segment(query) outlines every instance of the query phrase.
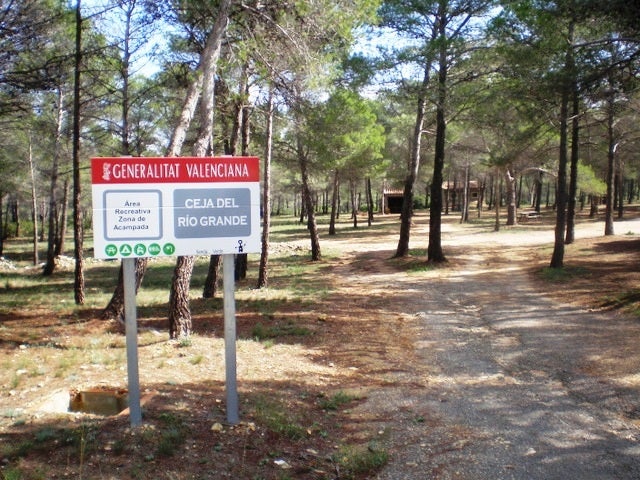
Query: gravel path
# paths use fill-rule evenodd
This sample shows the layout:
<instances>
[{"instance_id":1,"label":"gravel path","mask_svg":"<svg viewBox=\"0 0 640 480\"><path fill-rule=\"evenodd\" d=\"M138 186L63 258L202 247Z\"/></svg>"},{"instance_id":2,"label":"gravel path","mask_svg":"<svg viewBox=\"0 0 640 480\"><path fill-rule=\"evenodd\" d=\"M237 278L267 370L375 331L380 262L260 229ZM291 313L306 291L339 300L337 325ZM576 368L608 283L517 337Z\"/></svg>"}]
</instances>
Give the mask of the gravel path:
<instances>
[{"instance_id":1,"label":"gravel path","mask_svg":"<svg viewBox=\"0 0 640 480\"><path fill-rule=\"evenodd\" d=\"M475 252L465 258L465 269L443 277L437 281L408 283L398 295L398 302L405 302L416 333L414 363L394 374L394 387L378 389L369 396L361 411L376 411L381 418L379 434L393 447L391 463L375 478L382 480L421 479L564 479L640 479L640 428L632 419L640 417L640 392L616 380L594 376L589 371L589 365L598 360L602 348L626 350L640 337L640 324L628 318L587 311L556 303L536 294L525 273L505 262L495 261L500 249L494 247ZM548 235L535 238L519 234L522 246L550 242ZM577 230L577 237L602 234L598 231ZM514 239L505 234L495 241L513 245ZM640 232L640 224L628 223L629 231ZM465 244L465 239L457 236L456 245Z\"/></svg>"}]
</instances>

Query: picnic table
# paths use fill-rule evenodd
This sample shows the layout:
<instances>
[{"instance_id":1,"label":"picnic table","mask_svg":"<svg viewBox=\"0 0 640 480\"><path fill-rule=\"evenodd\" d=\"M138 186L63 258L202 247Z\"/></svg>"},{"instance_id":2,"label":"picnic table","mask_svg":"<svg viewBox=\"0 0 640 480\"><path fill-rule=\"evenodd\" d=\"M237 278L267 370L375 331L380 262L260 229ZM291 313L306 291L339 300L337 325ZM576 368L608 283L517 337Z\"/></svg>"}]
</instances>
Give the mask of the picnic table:
<instances>
[{"instance_id":1,"label":"picnic table","mask_svg":"<svg viewBox=\"0 0 640 480\"><path fill-rule=\"evenodd\" d=\"M535 211L523 211L525 212L520 212L519 217L519 223L522 223L530 221L528 220L532 220L539 219L541 214Z\"/></svg>"}]
</instances>

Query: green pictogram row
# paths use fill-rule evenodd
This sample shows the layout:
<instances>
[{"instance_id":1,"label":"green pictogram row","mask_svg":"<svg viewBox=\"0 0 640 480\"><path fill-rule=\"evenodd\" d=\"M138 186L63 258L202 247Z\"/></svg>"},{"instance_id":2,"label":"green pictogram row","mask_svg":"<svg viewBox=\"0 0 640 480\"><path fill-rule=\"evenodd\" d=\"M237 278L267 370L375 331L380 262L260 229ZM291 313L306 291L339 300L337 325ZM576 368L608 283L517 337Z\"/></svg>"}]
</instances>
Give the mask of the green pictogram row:
<instances>
[{"instance_id":1,"label":"green pictogram row","mask_svg":"<svg viewBox=\"0 0 640 480\"><path fill-rule=\"evenodd\" d=\"M173 255L176 249L174 244L170 243L166 243L163 245L156 243L152 243L148 245L140 243L133 245L126 243L119 246L112 244L105 245L105 254L109 257L115 257L119 254L123 257L128 257L133 255L138 257L145 256L156 256L162 253L166 255Z\"/></svg>"}]
</instances>

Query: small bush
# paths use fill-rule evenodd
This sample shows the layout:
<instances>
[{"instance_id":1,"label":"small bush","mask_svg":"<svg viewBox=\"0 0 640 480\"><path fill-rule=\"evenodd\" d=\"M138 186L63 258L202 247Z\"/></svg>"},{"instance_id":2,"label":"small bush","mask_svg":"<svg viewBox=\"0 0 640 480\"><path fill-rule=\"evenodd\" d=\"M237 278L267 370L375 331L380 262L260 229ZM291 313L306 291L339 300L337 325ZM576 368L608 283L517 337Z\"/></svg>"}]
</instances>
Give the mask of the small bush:
<instances>
[{"instance_id":1,"label":"small bush","mask_svg":"<svg viewBox=\"0 0 640 480\"><path fill-rule=\"evenodd\" d=\"M353 446L347 446L342 448L339 453L334 456L334 461L340 468L341 478L350 479L356 478L356 476L373 472L384 466L388 461L389 456L387 451L369 446L365 448Z\"/></svg>"},{"instance_id":2,"label":"small bush","mask_svg":"<svg viewBox=\"0 0 640 480\"><path fill-rule=\"evenodd\" d=\"M160 415L160 419L163 424L160 428L160 432L157 439L156 452L157 455L166 457L173 456L176 452L185 442L187 435L187 429L182 420L178 417L170 413L164 413Z\"/></svg>"},{"instance_id":3,"label":"small bush","mask_svg":"<svg viewBox=\"0 0 640 480\"><path fill-rule=\"evenodd\" d=\"M278 324L271 326L266 326L261 323L257 323L253 328L251 333L252 337L258 341L288 336L306 336L311 335L312 332L307 328L298 326L290 322L283 324Z\"/></svg>"},{"instance_id":4,"label":"small bush","mask_svg":"<svg viewBox=\"0 0 640 480\"><path fill-rule=\"evenodd\" d=\"M321 398L319 403L320 407L324 410L328 410L335 411L340 407L358 398L357 396L348 394L342 391L340 391L328 398Z\"/></svg>"},{"instance_id":5,"label":"small bush","mask_svg":"<svg viewBox=\"0 0 640 480\"><path fill-rule=\"evenodd\" d=\"M296 440L303 438L306 434L305 428L297 423L296 419L291 416L291 411L284 405L275 401L263 398L259 398L256 402L255 409L255 414L256 420L272 431L289 439Z\"/></svg>"}]
</instances>

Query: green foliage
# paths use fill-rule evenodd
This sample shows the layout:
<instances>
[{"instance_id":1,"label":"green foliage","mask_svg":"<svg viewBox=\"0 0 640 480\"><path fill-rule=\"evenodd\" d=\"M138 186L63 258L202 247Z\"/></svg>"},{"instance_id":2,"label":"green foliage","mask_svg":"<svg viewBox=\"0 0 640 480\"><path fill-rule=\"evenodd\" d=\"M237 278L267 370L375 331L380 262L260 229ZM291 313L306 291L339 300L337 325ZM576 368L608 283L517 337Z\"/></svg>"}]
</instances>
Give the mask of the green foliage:
<instances>
[{"instance_id":1,"label":"green foliage","mask_svg":"<svg viewBox=\"0 0 640 480\"><path fill-rule=\"evenodd\" d=\"M276 433L292 440L303 439L306 435L306 429L298 423L298 420L291 415L291 411L282 403L276 399L268 399L265 397L257 397L254 407L256 420L267 428Z\"/></svg>"},{"instance_id":2,"label":"green foliage","mask_svg":"<svg viewBox=\"0 0 640 480\"><path fill-rule=\"evenodd\" d=\"M257 323L252 330L251 336L257 340L262 341L267 339L271 339L288 336L307 336L313 334L308 328L295 325L292 321L290 321L284 324L278 324L266 326L261 323Z\"/></svg>"},{"instance_id":3,"label":"green foliage","mask_svg":"<svg viewBox=\"0 0 640 480\"><path fill-rule=\"evenodd\" d=\"M24 478L22 473L20 469L16 467L11 467L2 471L2 475L3 480L21 480Z\"/></svg>"},{"instance_id":4,"label":"green foliage","mask_svg":"<svg viewBox=\"0 0 640 480\"><path fill-rule=\"evenodd\" d=\"M556 268L546 267L539 272L540 277L546 282L555 283L562 283L576 277L584 276L588 274L588 270L581 267L572 267Z\"/></svg>"},{"instance_id":5,"label":"green foliage","mask_svg":"<svg viewBox=\"0 0 640 480\"><path fill-rule=\"evenodd\" d=\"M329 397L322 397L319 402L319 406L324 410L333 411L337 410L341 407L359 398L359 396L347 393L343 391L340 391Z\"/></svg>"},{"instance_id":6,"label":"green foliage","mask_svg":"<svg viewBox=\"0 0 640 480\"><path fill-rule=\"evenodd\" d=\"M165 457L173 456L184 443L186 439L188 431L187 427L180 417L171 413L162 413L159 418L161 423L159 435L157 436L156 451L157 455Z\"/></svg>"},{"instance_id":7,"label":"green foliage","mask_svg":"<svg viewBox=\"0 0 640 480\"><path fill-rule=\"evenodd\" d=\"M603 195L606 191L606 184L602 179L597 176L592 167L589 166L580 161L578 165L578 189L587 194L594 195Z\"/></svg>"},{"instance_id":8,"label":"green foliage","mask_svg":"<svg viewBox=\"0 0 640 480\"><path fill-rule=\"evenodd\" d=\"M602 306L614 309L628 310L632 314L636 316L640 315L640 289L632 289L621 292L612 298L608 298L603 302Z\"/></svg>"},{"instance_id":9,"label":"green foliage","mask_svg":"<svg viewBox=\"0 0 640 480\"><path fill-rule=\"evenodd\" d=\"M378 470L388 462L389 456L388 452L384 449L379 449L372 445L366 447L354 446L343 446L338 453L334 455L333 460L340 466L341 478L350 479L354 479L361 475L369 473Z\"/></svg>"},{"instance_id":10,"label":"green foliage","mask_svg":"<svg viewBox=\"0 0 640 480\"><path fill-rule=\"evenodd\" d=\"M377 122L377 118L370 102L364 99L351 90L339 89L323 104L315 105L309 110L310 122L310 131L307 139L309 143L316 152L324 169L344 171L348 178L360 178L375 171L376 163L382 158L381 154L385 141L383 127Z\"/></svg>"}]
</instances>

